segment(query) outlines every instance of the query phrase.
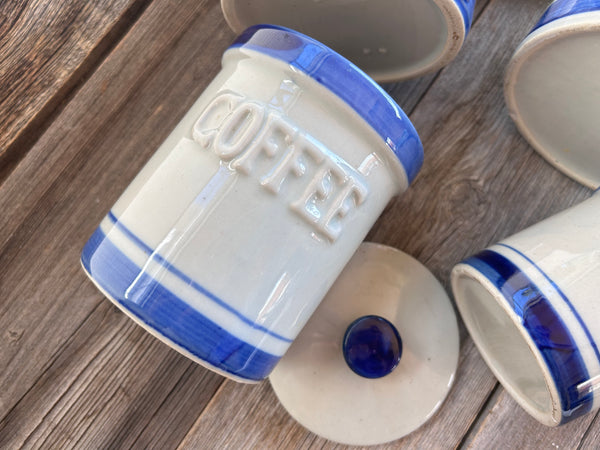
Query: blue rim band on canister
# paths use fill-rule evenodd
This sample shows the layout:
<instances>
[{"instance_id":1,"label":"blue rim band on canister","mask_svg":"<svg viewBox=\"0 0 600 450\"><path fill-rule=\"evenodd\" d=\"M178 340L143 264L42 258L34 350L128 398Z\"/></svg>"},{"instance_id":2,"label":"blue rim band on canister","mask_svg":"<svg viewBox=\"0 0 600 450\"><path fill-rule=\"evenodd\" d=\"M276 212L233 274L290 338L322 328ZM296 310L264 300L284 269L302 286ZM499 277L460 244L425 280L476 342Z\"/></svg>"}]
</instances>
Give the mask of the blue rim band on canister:
<instances>
[{"instance_id":1,"label":"blue rim band on canister","mask_svg":"<svg viewBox=\"0 0 600 450\"><path fill-rule=\"evenodd\" d=\"M457 4L461 12L465 24L465 28L467 33L469 32L472 25L474 14L475 0L457 0Z\"/></svg>"},{"instance_id":2,"label":"blue rim band on canister","mask_svg":"<svg viewBox=\"0 0 600 450\"><path fill-rule=\"evenodd\" d=\"M264 24L250 27L237 38L230 48L248 49L260 52L285 62L301 71L335 94L347 104L371 126L400 161L407 176L410 185L422 166L424 157L422 144L414 127L406 115L393 99L373 80L355 65L323 44L298 32L282 27Z\"/></svg>"},{"instance_id":3,"label":"blue rim band on canister","mask_svg":"<svg viewBox=\"0 0 600 450\"><path fill-rule=\"evenodd\" d=\"M576 14L595 11L600 11L600 0L556 0L550 5L532 30L532 32L556 20Z\"/></svg>"}]
</instances>

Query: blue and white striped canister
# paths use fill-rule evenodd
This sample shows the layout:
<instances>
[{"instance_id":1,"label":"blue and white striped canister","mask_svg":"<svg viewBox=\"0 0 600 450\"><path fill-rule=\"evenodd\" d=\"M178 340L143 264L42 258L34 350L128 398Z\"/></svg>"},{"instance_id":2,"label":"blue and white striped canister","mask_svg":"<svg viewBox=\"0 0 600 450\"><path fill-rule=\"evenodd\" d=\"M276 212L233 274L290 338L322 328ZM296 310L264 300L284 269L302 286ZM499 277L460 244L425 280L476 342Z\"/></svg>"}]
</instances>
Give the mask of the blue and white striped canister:
<instances>
[{"instance_id":1,"label":"blue and white striped canister","mask_svg":"<svg viewBox=\"0 0 600 450\"><path fill-rule=\"evenodd\" d=\"M404 191L418 172L423 158L421 142L407 116L379 86L352 64L320 43L294 31L264 24L245 31L224 54L222 70L119 199L84 248L81 261L87 273L107 297L144 328L180 352L211 369L238 381L255 382L266 377L290 345L392 196Z\"/></svg>"}]
</instances>

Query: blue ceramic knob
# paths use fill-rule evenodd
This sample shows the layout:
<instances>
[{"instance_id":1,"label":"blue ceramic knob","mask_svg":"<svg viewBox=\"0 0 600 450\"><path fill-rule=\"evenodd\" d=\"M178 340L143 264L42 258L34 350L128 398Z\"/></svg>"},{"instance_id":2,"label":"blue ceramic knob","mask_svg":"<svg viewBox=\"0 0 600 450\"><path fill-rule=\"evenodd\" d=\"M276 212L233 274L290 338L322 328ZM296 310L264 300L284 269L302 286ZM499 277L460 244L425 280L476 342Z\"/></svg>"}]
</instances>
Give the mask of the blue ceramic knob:
<instances>
[{"instance_id":1,"label":"blue ceramic knob","mask_svg":"<svg viewBox=\"0 0 600 450\"><path fill-rule=\"evenodd\" d=\"M347 328L343 342L343 351L346 362L350 369L360 376L371 379L384 377L393 371L397 366L400 360L402 352L402 341L398 332L394 325L387 320L379 316L371 315L361 317L356 320Z\"/></svg>"}]
</instances>

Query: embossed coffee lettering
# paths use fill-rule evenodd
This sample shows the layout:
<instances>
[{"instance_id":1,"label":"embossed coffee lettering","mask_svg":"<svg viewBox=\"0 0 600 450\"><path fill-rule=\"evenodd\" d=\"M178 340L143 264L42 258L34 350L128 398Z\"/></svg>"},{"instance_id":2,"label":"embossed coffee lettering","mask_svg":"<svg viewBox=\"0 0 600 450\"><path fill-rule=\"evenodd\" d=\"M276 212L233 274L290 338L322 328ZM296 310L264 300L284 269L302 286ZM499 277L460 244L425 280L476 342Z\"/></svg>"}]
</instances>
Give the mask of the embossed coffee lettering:
<instances>
[{"instance_id":1,"label":"embossed coffee lettering","mask_svg":"<svg viewBox=\"0 0 600 450\"><path fill-rule=\"evenodd\" d=\"M237 107L233 112L216 135L216 144L214 147L215 153L220 157L225 160L233 158L243 152L248 148L258 132L262 128L265 110L255 103L244 103Z\"/></svg>"},{"instance_id":2,"label":"embossed coffee lettering","mask_svg":"<svg viewBox=\"0 0 600 450\"><path fill-rule=\"evenodd\" d=\"M343 231L344 218L366 201L369 191L364 177L359 172L302 131L274 108L266 104L248 100L233 92L225 92L216 97L204 111L193 127L193 139L204 148L209 148L234 171L250 176L256 176L261 185L274 195L279 194L284 183L294 179L305 184L300 197L289 200L289 207L318 233L333 242L338 239ZM274 162L264 173L257 173L258 163L266 160Z\"/></svg>"},{"instance_id":3,"label":"embossed coffee lettering","mask_svg":"<svg viewBox=\"0 0 600 450\"><path fill-rule=\"evenodd\" d=\"M260 132L255 137L242 154L231 163L233 168L248 175L253 171L254 165L262 154L270 159L278 157L284 157L284 154L293 144L297 140L298 130L290 124L284 121L279 120L275 115L270 114Z\"/></svg>"},{"instance_id":4,"label":"embossed coffee lettering","mask_svg":"<svg viewBox=\"0 0 600 450\"><path fill-rule=\"evenodd\" d=\"M203 112L201 116L196 122L193 128L193 139L203 147L207 148L211 146L216 135L225 121L242 101L243 97L233 93L223 93L215 98Z\"/></svg>"}]
</instances>

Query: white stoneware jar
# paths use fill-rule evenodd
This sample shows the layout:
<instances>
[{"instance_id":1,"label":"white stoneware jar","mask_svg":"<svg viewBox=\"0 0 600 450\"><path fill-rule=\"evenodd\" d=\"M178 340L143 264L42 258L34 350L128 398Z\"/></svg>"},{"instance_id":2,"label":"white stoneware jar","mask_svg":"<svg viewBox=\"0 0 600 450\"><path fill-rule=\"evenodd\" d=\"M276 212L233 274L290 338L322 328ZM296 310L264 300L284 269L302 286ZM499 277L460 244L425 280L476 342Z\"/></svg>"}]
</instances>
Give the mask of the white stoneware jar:
<instances>
[{"instance_id":1,"label":"white stoneware jar","mask_svg":"<svg viewBox=\"0 0 600 450\"><path fill-rule=\"evenodd\" d=\"M358 68L319 42L290 30L264 25L249 29L223 54L222 69L116 203L83 249L82 263L89 276L116 305L159 339L201 364L237 381L254 382L267 376L303 326L392 196L404 191L420 169L423 156L421 143L410 121L390 97Z\"/></svg>"},{"instance_id":2,"label":"white stoneware jar","mask_svg":"<svg viewBox=\"0 0 600 450\"><path fill-rule=\"evenodd\" d=\"M552 3L533 30L517 49L508 67L505 83L505 96L510 114L522 134L543 157L557 168L580 183L595 189L600 185L600 0L558 0Z\"/></svg>"},{"instance_id":3,"label":"white stoneware jar","mask_svg":"<svg viewBox=\"0 0 600 450\"><path fill-rule=\"evenodd\" d=\"M347 58L379 82L400 80L418 76L439 69L452 61L462 47L472 23L475 0L252 0L221 0L222 10L229 25L237 33L249 26L262 23L271 23L296 29L321 41Z\"/></svg>"},{"instance_id":4,"label":"white stoneware jar","mask_svg":"<svg viewBox=\"0 0 600 450\"><path fill-rule=\"evenodd\" d=\"M598 408L600 403L600 193L578 205L533 226L471 257L455 267L452 274L452 286L458 307L470 333L487 364L507 390L524 409L543 424L553 426L562 424Z\"/></svg>"}]
</instances>

